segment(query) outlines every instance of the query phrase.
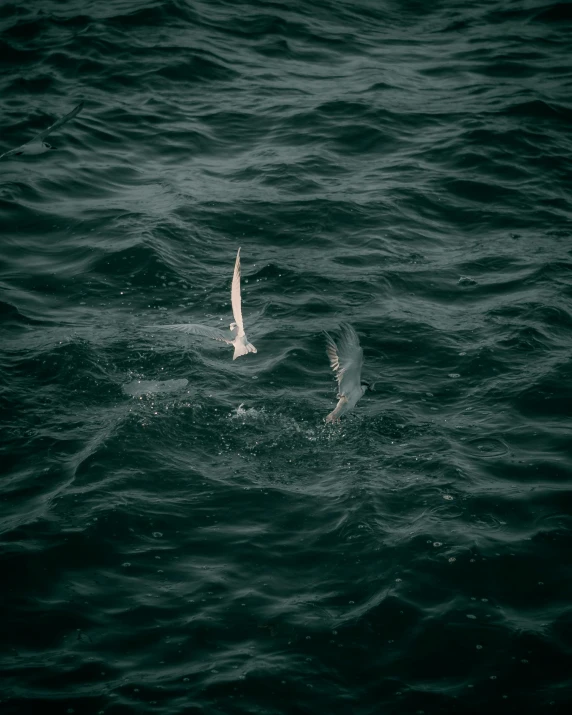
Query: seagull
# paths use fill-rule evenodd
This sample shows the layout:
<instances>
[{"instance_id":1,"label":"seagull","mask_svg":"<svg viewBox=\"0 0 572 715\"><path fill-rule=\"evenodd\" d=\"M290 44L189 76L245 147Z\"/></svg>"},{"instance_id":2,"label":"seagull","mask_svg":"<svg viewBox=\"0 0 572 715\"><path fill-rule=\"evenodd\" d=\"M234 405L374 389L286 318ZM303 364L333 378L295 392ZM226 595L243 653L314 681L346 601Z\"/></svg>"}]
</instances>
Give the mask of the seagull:
<instances>
[{"instance_id":1,"label":"seagull","mask_svg":"<svg viewBox=\"0 0 572 715\"><path fill-rule=\"evenodd\" d=\"M373 390L373 385L360 379L363 361L363 351L360 345L358 336L352 326L344 322L340 326L341 331L337 344L327 332L325 333L327 342L326 351L338 383L338 403L335 408L326 418L326 422L335 422L344 414L355 406L366 390Z\"/></svg>"},{"instance_id":2,"label":"seagull","mask_svg":"<svg viewBox=\"0 0 572 715\"><path fill-rule=\"evenodd\" d=\"M199 335L212 338L234 346L233 360L240 356L251 352L256 353L256 348L247 340L243 324L241 304L240 279L241 275L240 258L240 247L237 253L231 289L231 299L234 321L230 325L230 331L219 329L197 324L179 324L151 326L147 329L157 329L174 330L186 333Z\"/></svg>"},{"instance_id":3,"label":"seagull","mask_svg":"<svg viewBox=\"0 0 572 715\"><path fill-rule=\"evenodd\" d=\"M83 109L84 103L83 101L70 112L59 119L49 127L41 132L26 144L11 150L0 155L0 159L10 156L18 156L23 154L32 155L40 154L55 148L44 140L48 135L75 117Z\"/></svg>"}]
</instances>

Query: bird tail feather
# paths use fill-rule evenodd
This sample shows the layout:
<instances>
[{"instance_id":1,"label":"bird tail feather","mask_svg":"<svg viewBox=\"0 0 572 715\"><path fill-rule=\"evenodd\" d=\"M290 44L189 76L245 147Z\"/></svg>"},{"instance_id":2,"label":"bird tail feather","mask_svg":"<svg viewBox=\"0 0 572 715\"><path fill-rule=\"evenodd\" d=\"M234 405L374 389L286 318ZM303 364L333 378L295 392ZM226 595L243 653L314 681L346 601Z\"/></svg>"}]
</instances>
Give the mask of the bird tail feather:
<instances>
[{"instance_id":1,"label":"bird tail feather","mask_svg":"<svg viewBox=\"0 0 572 715\"><path fill-rule=\"evenodd\" d=\"M234 344L234 351L233 360L240 356L244 355L251 352L256 354L257 350L251 343L247 342L246 344Z\"/></svg>"},{"instance_id":2,"label":"bird tail feather","mask_svg":"<svg viewBox=\"0 0 572 715\"><path fill-rule=\"evenodd\" d=\"M334 422L339 420L340 416L343 412L347 400L343 395L339 400L339 401L335 408L332 412L328 414L325 420L327 423Z\"/></svg>"}]
</instances>

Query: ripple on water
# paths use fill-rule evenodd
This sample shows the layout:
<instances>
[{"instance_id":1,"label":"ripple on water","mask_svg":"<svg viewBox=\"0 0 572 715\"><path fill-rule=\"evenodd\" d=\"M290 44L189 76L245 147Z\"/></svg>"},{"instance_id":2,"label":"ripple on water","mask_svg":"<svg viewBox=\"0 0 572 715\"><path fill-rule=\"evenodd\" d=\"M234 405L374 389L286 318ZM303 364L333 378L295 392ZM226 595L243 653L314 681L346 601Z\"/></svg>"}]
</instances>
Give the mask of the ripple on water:
<instances>
[{"instance_id":1,"label":"ripple on water","mask_svg":"<svg viewBox=\"0 0 572 715\"><path fill-rule=\"evenodd\" d=\"M169 379L171 380L159 381L135 380L127 384L123 385L122 389L127 394L136 397L144 395L159 394L163 394L177 392L185 388L188 384L188 379Z\"/></svg>"},{"instance_id":2,"label":"ripple on water","mask_svg":"<svg viewBox=\"0 0 572 715\"><path fill-rule=\"evenodd\" d=\"M483 437L464 442L467 448L472 454L488 457L497 457L502 456L508 453L509 449L508 445L502 440L500 438L492 437Z\"/></svg>"}]
</instances>

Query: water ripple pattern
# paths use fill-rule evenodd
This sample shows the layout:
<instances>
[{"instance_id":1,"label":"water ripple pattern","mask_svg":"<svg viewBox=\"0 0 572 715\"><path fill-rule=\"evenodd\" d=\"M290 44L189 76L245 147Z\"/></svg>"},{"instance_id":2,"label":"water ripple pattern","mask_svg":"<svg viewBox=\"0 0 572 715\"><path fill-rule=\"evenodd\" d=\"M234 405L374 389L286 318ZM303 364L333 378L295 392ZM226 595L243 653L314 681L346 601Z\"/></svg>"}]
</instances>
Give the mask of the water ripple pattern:
<instances>
[{"instance_id":1,"label":"water ripple pattern","mask_svg":"<svg viewBox=\"0 0 572 715\"><path fill-rule=\"evenodd\" d=\"M237 0L42 0L0 5L0 154L21 145L84 100L84 111L49 136L54 151L0 159L1 452L0 520L3 596L0 704L3 713L214 715L565 713L572 703L572 467L570 422L572 390L572 133L571 4L536 0L443 0L429 4L411 0ZM354 325L364 351L364 378L377 384L339 424L324 424L337 399L322 331L336 332L341 321ZM234 360L225 346L184 333L148 331L148 325L189 322L228 328L232 269L239 245L242 259L242 311L257 353Z\"/></svg>"}]
</instances>

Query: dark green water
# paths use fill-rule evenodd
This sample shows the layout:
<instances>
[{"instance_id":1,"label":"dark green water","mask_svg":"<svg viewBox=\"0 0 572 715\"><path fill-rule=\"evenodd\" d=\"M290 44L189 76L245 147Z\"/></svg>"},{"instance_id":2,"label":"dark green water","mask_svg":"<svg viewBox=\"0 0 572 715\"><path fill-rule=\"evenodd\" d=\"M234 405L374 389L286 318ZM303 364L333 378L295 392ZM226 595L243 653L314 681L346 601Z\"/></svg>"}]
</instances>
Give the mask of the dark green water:
<instances>
[{"instance_id":1,"label":"dark green water","mask_svg":"<svg viewBox=\"0 0 572 715\"><path fill-rule=\"evenodd\" d=\"M83 112L50 137L56 151L0 160L0 233L2 466L0 512L2 594L1 713L276 715L538 714L567 712L572 703L571 434L572 337L571 4L536 1L416 2L327 0L288 2L43 0L0 4L0 153L20 145L85 99ZM364 377L377 385L338 426L323 423L337 398L322 331L335 331L344 320L356 327L365 354ZM259 352L234 361L228 346L188 335L144 330L158 323L229 324L232 268L238 246L242 248L242 305L247 333Z\"/></svg>"}]
</instances>

